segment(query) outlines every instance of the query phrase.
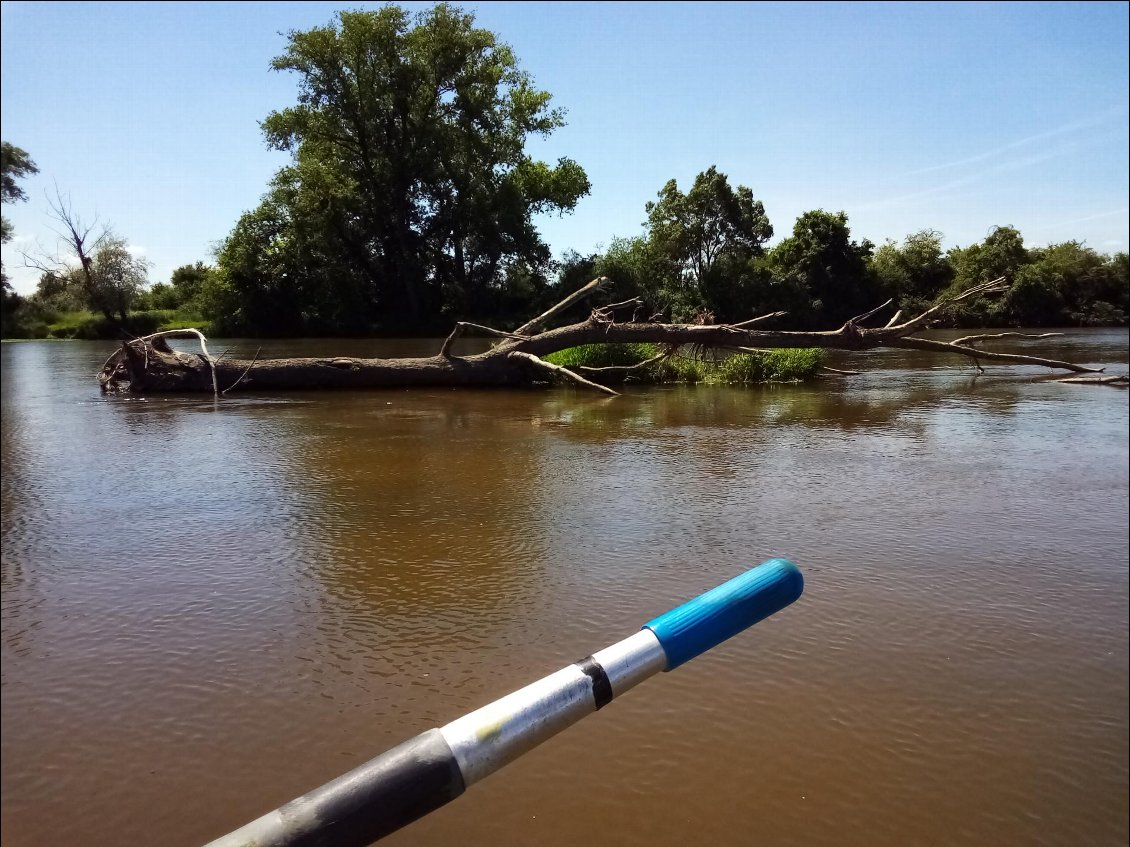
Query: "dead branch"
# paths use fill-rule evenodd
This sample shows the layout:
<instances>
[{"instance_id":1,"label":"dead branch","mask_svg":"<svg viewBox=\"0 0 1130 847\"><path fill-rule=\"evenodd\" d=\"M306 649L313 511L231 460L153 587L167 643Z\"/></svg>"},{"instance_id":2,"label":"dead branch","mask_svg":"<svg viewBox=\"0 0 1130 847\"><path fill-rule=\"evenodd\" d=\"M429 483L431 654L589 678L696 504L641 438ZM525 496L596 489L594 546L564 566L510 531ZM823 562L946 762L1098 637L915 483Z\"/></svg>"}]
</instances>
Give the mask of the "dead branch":
<instances>
[{"instance_id":1,"label":"dead branch","mask_svg":"<svg viewBox=\"0 0 1130 847\"><path fill-rule=\"evenodd\" d=\"M445 357L450 357L450 349L453 344L462 334L464 329L477 329L492 335L509 339L528 340L528 336L496 330L490 327L467 322L457 322L451 333L442 345L439 355Z\"/></svg>"},{"instance_id":2,"label":"dead branch","mask_svg":"<svg viewBox=\"0 0 1130 847\"><path fill-rule=\"evenodd\" d=\"M577 369L582 371L594 373L604 372L621 371L627 372L645 367L656 362L669 358L673 355L673 351L664 351L664 352L640 362L630 365L615 365L598 367L580 366Z\"/></svg>"},{"instance_id":3,"label":"dead branch","mask_svg":"<svg viewBox=\"0 0 1130 847\"><path fill-rule=\"evenodd\" d=\"M908 333L925 326L931 316L946 306L983 295L1002 293L1008 289L1008 283L1004 277L1000 277L974 286L957 295L941 299L930 308L913 318L903 323L892 326L888 325L885 329L898 330Z\"/></svg>"},{"instance_id":4,"label":"dead branch","mask_svg":"<svg viewBox=\"0 0 1130 847\"><path fill-rule=\"evenodd\" d=\"M777 311L775 312L763 315L739 323L727 324L734 328L744 328L763 321L786 316L789 312L785 311Z\"/></svg>"},{"instance_id":5,"label":"dead branch","mask_svg":"<svg viewBox=\"0 0 1130 847\"><path fill-rule=\"evenodd\" d=\"M1058 383L1089 384L1122 387L1130 386L1130 376L1126 375L1113 375L1109 376L1096 376L1060 377L1053 380Z\"/></svg>"},{"instance_id":6,"label":"dead branch","mask_svg":"<svg viewBox=\"0 0 1130 847\"><path fill-rule=\"evenodd\" d=\"M229 392L239 385L246 377L256 362L262 349L261 345L257 350L249 365L237 379L228 388L221 392L221 396L226 396Z\"/></svg>"},{"instance_id":7,"label":"dead branch","mask_svg":"<svg viewBox=\"0 0 1130 847\"><path fill-rule=\"evenodd\" d=\"M603 306L597 307L597 311L609 313L631 306L634 308L644 305L642 300L638 298L630 298L630 299L616 303Z\"/></svg>"},{"instance_id":8,"label":"dead branch","mask_svg":"<svg viewBox=\"0 0 1130 847\"><path fill-rule=\"evenodd\" d=\"M850 319L846 323L855 324L862 324L863 321L871 317L893 304L893 298L886 301L886 302L877 307Z\"/></svg>"},{"instance_id":9,"label":"dead branch","mask_svg":"<svg viewBox=\"0 0 1130 847\"><path fill-rule=\"evenodd\" d=\"M975 343L979 343L985 340L996 339L1007 337L1016 337L1034 339L1041 339L1053 337L1062 337L1064 333L1053 332L1038 334L1029 334L1017 332L1002 332L993 334L983 334L967 336L954 340L950 343L969 346Z\"/></svg>"},{"instance_id":10,"label":"dead branch","mask_svg":"<svg viewBox=\"0 0 1130 847\"><path fill-rule=\"evenodd\" d=\"M591 281L555 305L545 312L514 330L514 334L520 336L532 335L552 318L579 301L589 296L604 287L610 280L606 277L600 277Z\"/></svg>"},{"instance_id":11,"label":"dead branch","mask_svg":"<svg viewBox=\"0 0 1130 847\"><path fill-rule=\"evenodd\" d=\"M997 353L959 345L955 343L908 337L897 337L886 340L883 346L907 349L927 350L937 352L950 352L969 357L976 361L983 358L992 360L1017 364L1033 364L1051 368L1067 370L1079 373L1102 373L1105 368L1094 368L1062 361L1022 355ZM978 363L978 368L983 371Z\"/></svg>"},{"instance_id":12,"label":"dead branch","mask_svg":"<svg viewBox=\"0 0 1130 847\"><path fill-rule=\"evenodd\" d=\"M588 380L568 369L543 360L531 354L519 351L515 351L508 354L509 357L527 361L539 368L563 377L584 387L596 390L614 396L619 396L619 393L607 387Z\"/></svg>"}]
</instances>

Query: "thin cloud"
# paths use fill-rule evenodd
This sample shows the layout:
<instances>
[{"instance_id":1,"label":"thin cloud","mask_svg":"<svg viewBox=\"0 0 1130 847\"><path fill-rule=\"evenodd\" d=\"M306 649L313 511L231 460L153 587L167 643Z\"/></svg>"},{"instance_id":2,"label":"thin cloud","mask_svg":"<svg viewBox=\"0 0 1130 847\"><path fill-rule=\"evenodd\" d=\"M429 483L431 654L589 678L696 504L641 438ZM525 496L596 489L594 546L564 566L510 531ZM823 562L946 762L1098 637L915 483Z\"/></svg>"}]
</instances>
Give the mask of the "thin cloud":
<instances>
[{"instance_id":1,"label":"thin cloud","mask_svg":"<svg viewBox=\"0 0 1130 847\"><path fill-rule=\"evenodd\" d=\"M1037 231L1041 230L1052 229L1075 224L1117 216L1124 216L1130 214L1130 207L1124 207L1122 208L1061 221L1039 227Z\"/></svg>"},{"instance_id":2,"label":"thin cloud","mask_svg":"<svg viewBox=\"0 0 1130 847\"><path fill-rule=\"evenodd\" d=\"M966 158L913 170L900 174L901 177L923 174L985 161L1036 142L1089 129L1126 116L1126 110L1122 107L1115 107L1085 118L1070 122L1054 129L1042 132Z\"/></svg>"},{"instance_id":3,"label":"thin cloud","mask_svg":"<svg viewBox=\"0 0 1130 847\"><path fill-rule=\"evenodd\" d=\"M900 205L913 201L936 196L979 182L994 175L1019 170L1065 155L1076 152L1078 145L1073 144L1065 148L1047 152L1034 154L1021 159L1015 159L1001 163L975 173L930 188L885 198L854 206L855 211L870 210Z\"/></svg>"}]
</instances>

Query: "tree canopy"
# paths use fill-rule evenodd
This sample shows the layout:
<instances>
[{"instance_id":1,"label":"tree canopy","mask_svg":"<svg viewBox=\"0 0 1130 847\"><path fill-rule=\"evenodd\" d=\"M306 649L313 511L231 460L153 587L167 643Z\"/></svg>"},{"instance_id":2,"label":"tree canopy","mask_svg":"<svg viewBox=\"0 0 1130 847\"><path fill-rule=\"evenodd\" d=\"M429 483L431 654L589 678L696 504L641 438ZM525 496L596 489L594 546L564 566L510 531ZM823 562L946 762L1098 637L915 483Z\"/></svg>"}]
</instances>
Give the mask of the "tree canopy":
<instances>
[{"instance_id":1,"label":"tree canopy","mask_svg":"<svg viewBox=\"0 0 1130 847\"><path fill-rule=\"evenodd\" d=\"M220 278L244 323L266 330L395 328L400 331L420 330L436 322L442 310L474 311L497 299L508 273L524 266L545 270L551 255L531 222L534 213L570 211L590 187L580 165L563 157L554 166L531 158L524 149L529 135L547 135L564 123L562 111L550 107L550 94L536 88L511 49L492 32L474 26L474 16L444 3L413 17L395 5L375 11L342 12L327 26L289 34L287 49L271 67L299 75L299 95L295 106L271 113L261 124L268 143L292 154L293 162L278 173L260 207L242 217L218 253Z\"/></svg>"},{"instance_id":2,"label":"tree canopy","mask_svg":"<svg viewBox=\"0 0 1130 847\"><path fill-rule=\"evenodd\" d=\"M17 181L39 172L38 168L25 150L5 141L0 143L0 201L7 203L27 200L27 195ZM0 328L6 336L15 328L14 313L18 308L22 299L12 288L1 264L0 267ZM0 216L0 243L7 243L12 239L13 233L11 223L6 217Z\"/></svg>"}]
</instances>

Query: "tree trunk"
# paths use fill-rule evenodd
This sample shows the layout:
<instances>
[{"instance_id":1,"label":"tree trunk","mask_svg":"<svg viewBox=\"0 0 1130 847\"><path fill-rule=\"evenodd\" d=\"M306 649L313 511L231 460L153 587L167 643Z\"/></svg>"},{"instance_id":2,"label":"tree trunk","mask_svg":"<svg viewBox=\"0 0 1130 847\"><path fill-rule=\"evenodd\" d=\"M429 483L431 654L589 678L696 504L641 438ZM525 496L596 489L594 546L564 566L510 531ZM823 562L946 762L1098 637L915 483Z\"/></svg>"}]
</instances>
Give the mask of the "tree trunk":
<instances>
[{"instance_id":1,"label":"tree trunk","mask_svg":"<svg viewBox=\"0 0 1130 847\"><path fill-rule=\"evenodd\" d=\"M887 305L852 319L836 330L799 332L750 329L750 325L779 313L737 324L697 325L627 321L617 323L616 312L635 313L640 301L633 300L593 310L587 321L539 332L556 315L603 286L605 279L597 279L512 333L460 322L435 356L425 358L367 359L350 357L255 360L215 359L207 354L175 353L164 340L169 336L194 334L204 340L196 330L164 332L126 343L107 362L99 378L105 391L126 389L134 393L207 391L224 394L238 384L241 390L288 390L354 388L461 386L526 386L560 377L588 388L616 394L571 370L547 363L541 357L567 348L594 343L649 343L661 346L670 356L681 347L730 351L775 348L814 348L858 351L887 347L956 354L969 358L980 368L980 361L1031 364L1077 373L1097 372L1101 369L1039 357L997 353L961 344L912 337L945 302L908 321L897 323L898 315L882 328L867 328L861 325ZM486 353L461 357L450 354L452 343L467 329L479 329L504 339ZM960 295L954 300L1004 290L999 280Z\"/></svg>"}]
</instances>

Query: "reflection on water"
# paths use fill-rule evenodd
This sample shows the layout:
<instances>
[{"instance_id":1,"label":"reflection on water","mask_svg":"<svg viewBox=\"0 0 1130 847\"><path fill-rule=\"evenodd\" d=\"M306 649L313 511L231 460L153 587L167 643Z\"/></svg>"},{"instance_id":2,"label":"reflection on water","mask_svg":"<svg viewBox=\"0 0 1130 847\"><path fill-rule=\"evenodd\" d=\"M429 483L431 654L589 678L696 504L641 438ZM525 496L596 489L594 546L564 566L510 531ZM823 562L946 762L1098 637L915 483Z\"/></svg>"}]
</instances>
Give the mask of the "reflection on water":
<instances>
[{"instance_id":1,"label":"reflection on water","mask_svg":"<svg viewBox=\"0 0 1130 847\"><path fill-rule=\"evenodd\" d=\"M572 844L582 840L613 844L1009 844L1124 843L1127 837L1127 405L1124 391L1047 383L1040 368L999 368L979 377L963 364L909 351L880 351L836 360L864 374L808 387L641 389L611 400L565 391L400 391L207 398L100 398L94 379L105 345L32 343L2 346L3 532L3 843L201 843L334 776L412 734L450 719L629 633L644 620L764 559L785 554L802 564L808 586L800 603L675 673L659 677L469 792L466 797L388 840L396 844ZM260 355L429 355L439 342L275 342ZM1126 331L1073 332L1044 354L1126 368ZM215 343L250 358L258 342Z\"/></svg>"}]
</instances>

